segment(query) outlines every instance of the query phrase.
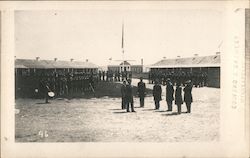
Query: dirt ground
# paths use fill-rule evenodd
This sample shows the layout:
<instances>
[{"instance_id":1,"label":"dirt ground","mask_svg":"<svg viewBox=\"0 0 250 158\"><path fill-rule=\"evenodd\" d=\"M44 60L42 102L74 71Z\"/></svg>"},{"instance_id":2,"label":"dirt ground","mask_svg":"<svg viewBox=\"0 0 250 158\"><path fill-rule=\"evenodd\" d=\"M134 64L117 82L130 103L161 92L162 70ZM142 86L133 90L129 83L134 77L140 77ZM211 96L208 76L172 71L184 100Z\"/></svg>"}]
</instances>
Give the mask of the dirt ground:
<instances>
[{"instance_id":1,"label":"dirt ground","mask_svg":"<svg viewBox=\"0 0 250 158\"><path fill-rule=\"evenodd\" d=\"M101 98L83 99L55 99L50 101L50 104L43 104L44 100L36 99L16 99L15 130L15 134L16 142L176 142L199 141L219 141L219 131L220 93L220 89L203 87L205 88L193 88L193 97L194 101L192 105L192 114L183 113L180 115L176 115L177 108L174 104L173 112L166 112L167 106L165 100L165 93L163 93L160 110L154 111L153 97L145 97L145 108L139 108L139 99L134 97L136 113L126 113L125 110L121 110L121 99L105 97ZM182 104L182 111L185 112L186 110L185 104Z\"/></svg>"}]
</instances>

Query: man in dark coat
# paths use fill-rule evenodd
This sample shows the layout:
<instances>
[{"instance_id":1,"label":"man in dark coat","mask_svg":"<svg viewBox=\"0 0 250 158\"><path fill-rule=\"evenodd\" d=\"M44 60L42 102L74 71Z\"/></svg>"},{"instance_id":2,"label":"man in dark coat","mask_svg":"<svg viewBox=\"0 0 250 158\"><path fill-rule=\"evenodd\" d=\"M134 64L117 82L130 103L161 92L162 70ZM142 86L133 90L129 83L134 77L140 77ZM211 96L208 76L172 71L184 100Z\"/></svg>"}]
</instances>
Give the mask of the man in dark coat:
<instances>
[{"instance_id":1,"label":"man in dark coat","mask_svg":"<svg viewBox=\"0 0 250 158\"><path fill-rule=\"evenodd\" d=\"M144 102L146 87L144 81L143 83L143 79L141 76L140 81L138 84L138 90L137 90L139 98L140 98L140 107L144 107Z\"/></svg>"},{"instance_id":2,"label":"man in dark coat","mask_svg":"<svg viewBox=\"0 0 250 158\"><path fill-rule=\"evenodd\" d=\"M131 81L132 80L128 79L128 85L126 87L126 92L125 96L127 105L127 112L130 112L129 109L129 103L131 106L131 112L136 112L134 110L133 94L132 90Z\"/></svg>"},{"instance_id":3,"label":"man in dark coat","mask_svg":"<svg viewBox=\"0 0 250 158\"><path fill-rule=\"evenodd\" d=\"M166 111L172 111L172 103L174 99L173 95L174 93L174 89L172 83L168 77L167 81L166 92L166 101L168 106L168 110Z\"/></svg>"},{"instance_id":4,"label":"man in dark coat","mask_svg":"<svg viewBox=\"0 0 250 158\"><path fill-rule=\"evenodd\" d=\"M43 79L40 80L40 84L39 87L42 97L43 95L45 99L45 103L49 103L48 100L49 99L48 92L49 92L48 88L48 84L47 80L43 78Z\"/></svg>"},{"instance_id":5,"label":"man in dark coat","mask_svg":"<svg viewBox=\"0 0 250 158\"><path fill-rule=\"evenodd\" d=\"M121 105L122 109L126 109L126 103L127 105L126 101L126 97L125 99L126 95L126 82L124 79L123 84L121 88L121 93L122 97L121 95L122 99L122 107Z\"/></svg>"},{"instance_id":6,"label":"man in dark coat","mask_svg":"<svg viewBox=\"0 0 250 158\"><path fill-rule=\"evenodd\" d=\"M162 95L162 90L161 85L157 84L159 83L157 79L155 82L155 84L153 88L153 95L155 103L155 109L159 109L160 107L160 101L162 100L161 93Z\"/></svg>"},{"instance_id":7,"label":"man in dark coat","mask_svg":"<svg viewBox=\"0 0 250 158\"><path fill-rule=\"evenodd\" d=\"M193 102L192 93L192 86L193 88L191 81L189 81L191 80L187 81L187 83L184 89L183 88L184 94L184 101L186 104L187 109L187 113L191 113L191 103Z\"/></svg>"},{"instance_id":8,"label":"man in dark coat","mask_svg":"<svg viewBox=\"0 0 250 158\"><path fill-rule=\"evenodd\" d=\"M181 105L183 104L182 93L182 89L180 85L181 85L180 82L178 82L176 83L175 98L175 103L177 106L178 115L179 114L181 114Z\"/></svg>"}]
</instances>

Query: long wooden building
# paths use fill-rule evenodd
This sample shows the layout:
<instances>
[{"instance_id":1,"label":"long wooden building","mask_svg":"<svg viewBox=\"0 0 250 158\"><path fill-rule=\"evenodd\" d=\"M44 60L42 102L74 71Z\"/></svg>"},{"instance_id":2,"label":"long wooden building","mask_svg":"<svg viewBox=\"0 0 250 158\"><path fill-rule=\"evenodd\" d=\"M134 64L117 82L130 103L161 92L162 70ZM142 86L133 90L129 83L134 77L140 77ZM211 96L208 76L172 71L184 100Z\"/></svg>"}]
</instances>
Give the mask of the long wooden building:
<instances>
[{"instance_id":1,"label":"long wooden building","mask_svg":"<svg viewBox=\"0 0 250 158\"><path fill-rule=\"evenodd\" d=\"M207 74L207 83L209 87L220 87L220 66L221 60L220 53L216 53L216 55L204 56L196 56L184 58L166 59L161 60L158 62L149 66L150 71L158 71L162 72L167 71L173 72L180 71L198 73L202 72Z\"/></svg>"},{"instance_id":2,"label":"long wooden building","mask_svg":"<svg viewBox=\"0 0 250 158\"><path fill-rule=\"evenodd\" d=\"M88 61L82 62L84 61L75 61L72 59L69 61L61 61L56 58L53 60L41 60L37 57L36 59L15 59L15 83L16 97L35 97L36 93L34 93L34 90L38 88L41 81L44 78L48 79L51 83L53 82L54 83L57 79L59 83L55 84L60 84L64 83L65 86L67 78L69 76L73 76L78 80L83 80L83 76L87 81L87 78L92 78L95 80L97 77L98 70L98 66ZM64 88L61 85L60 89ZM50 87L54 87L56 85L54 85ZM76 76L81 76L81 78L79 77ZM56 88L52 88L50 89L54 89Z\"/></svg>"}]
</instances>

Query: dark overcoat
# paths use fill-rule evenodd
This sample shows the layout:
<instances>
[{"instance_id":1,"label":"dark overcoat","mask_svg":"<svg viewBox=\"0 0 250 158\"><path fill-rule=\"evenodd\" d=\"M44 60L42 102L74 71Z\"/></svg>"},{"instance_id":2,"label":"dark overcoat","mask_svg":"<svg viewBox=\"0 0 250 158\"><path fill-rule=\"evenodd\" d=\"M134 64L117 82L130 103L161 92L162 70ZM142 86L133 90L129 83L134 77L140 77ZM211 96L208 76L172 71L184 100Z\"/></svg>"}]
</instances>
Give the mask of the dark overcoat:
<instances>
[{"instance_id":1,"label":"dark overcoat","mask_svg":"<svg viewBox=\"0 0 250 158\"><path fill-rule=\"evenodd\" d=\"M166 89L166 101L168 102L172 102L174 99L173 94L174 96L174 89L172 84L167 84Z\"/></svg>"},{"instance_id":2,"label":"dark overcoat","mask_svg":"<svg viewBox=\"0 0 250 158\"><path fill-rule=\"evenodd\" d=\"M131 85L127 85L126 87L126 91L125 96L127 102L129 102L133 103L133 95L132 86Z\"/></svg>"},{"instance_id":3,"label":"dark overcoat","mask_svg":"<svg viewBox=\"0 0 250 158\"><path fill-rule=\"evenodd\" d=\"M192 103L193 102L192 93L192 85L188 85L183 89L184 93L184 102L188 103Z\"/></svg>"},{"instance_id":4,"label":"dark overcoat","mask_svg":"<svg viewBox=\"0 0 250 158\"><path fill-rule=\"evenodd\" d=\"M153 89L153 93L154 99L155 101L159 101L162 100L161 93L162 95L162 89L160 85L159 84L155 84L157 85L154 85Z\"/></svg>"},{"instance_id":5,"label":"dark overcoat","mask_svg":"<svg viewBox=\"0 0 250 158\"><path fill-rule=\"evenodd\" d=\"M177 86L175 92L175 104L178 105L183 104L182 93L182 88L179 86Z\"/></svg>"},{"instance_id":6,"label":"dark overcoat","mask_svg":"<svg viewBox=\"0 0 250 158\"><path fill-rule=\"evenodd\" d=\"M145 91L146 87L144 82L139 82L138 85L138 91L137 89L139 96L140 97L145 97Z\"/></svg>"}]
</instances>

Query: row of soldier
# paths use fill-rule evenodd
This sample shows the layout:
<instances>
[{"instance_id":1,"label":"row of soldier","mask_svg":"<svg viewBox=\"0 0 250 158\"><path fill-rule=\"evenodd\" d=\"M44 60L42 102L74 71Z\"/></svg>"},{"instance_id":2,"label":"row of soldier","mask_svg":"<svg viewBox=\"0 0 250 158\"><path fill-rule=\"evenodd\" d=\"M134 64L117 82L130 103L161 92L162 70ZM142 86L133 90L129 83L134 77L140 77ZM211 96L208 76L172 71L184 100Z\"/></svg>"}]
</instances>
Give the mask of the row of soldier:
<instances>
[{"instance_id":1,"label":"row of soldier","mask_svg":"<svg viewBox=\"0 0 250 158\"><path fill-rule=\"evenodd\" d=\"M106 81L120 81L127 80L132 78L132 72L126 71L121 72L119 71L115 71L109 70L107 71L100 71L98 72L99 80Z\"/></svg>"},{"instance_id":2,"label":"row of soldier","mask_svg":"<svg viewBox=\"0 0 250 158\"><path fill-rule=\"evenodd\" d=\"M177 114L181 114L181 107L183 103L184 102L185 102L187 109L187 113L191 113L191 105L193 101L192 94L192 90L193 84L192 86L191 80L186 81L184 85L186 86L182 89L180 82L176 82L176 87L175 91L174 88L173 84L170 79L169 77L166 82L166 100L168 108L167 111L172 111L173 107L173 100L177 107ZM131 80L129 79L126 83L125 79L121 88L122 101L121 106L122 109L126 109L127 112L130 112L130 106L132 112L135 112L134 107L133 95L132 91ZM153 83L155 84L153 88L153 95L155 106L155 110L158 110L160 107L160 102L162 99L162 90L160 82L157 80ZM144 107L144 101L146 94L146 86L141 77L140 81L137 86L137 91L140 101L140 107ZM184 91L184 98L183 100L182 91Z\"/></svg>"},{"instance_id":3,"label":"row of soldier","mask_svg":"<svg viewBox=\"0 0 250 158\"><path fill-rule=\"evenodd\" d=\"M208 85L207 80L208 75L206 74L208 73L200 71L198 72L194 72L176 71L166 71L164 72L156 70L154 71L150 71L149 74L149 82L151 83L155 83L156 80L160 81L158 82L164 85L168 82L167 81L168 78L171 79L172 82L175 86L178 82L183 85L185 84L185 81L190 80L192 81L195 87L201 87L206 86Z\"/></svg>"},{"instance_id":4,"label":"row of soldier","mask_svg":"<svg viewBox=\"0 0 250 158\"><path fill-rule=\"evenodd\" d=\"M95 85L98 80L97 75L93 73L75 72L68 73L66 72L60 72L62 73L54 72L50 72L48 73L32 74L24 75L20 75L16 76L16 91L17 95L25 95L29 97L43 97L44 91L49 88L49 90L54 92L56 96L66 96L71 95L77 93L83 93L87 91L92 91L95 87Z\"/></svg>"}]
</instances>

